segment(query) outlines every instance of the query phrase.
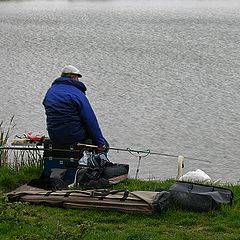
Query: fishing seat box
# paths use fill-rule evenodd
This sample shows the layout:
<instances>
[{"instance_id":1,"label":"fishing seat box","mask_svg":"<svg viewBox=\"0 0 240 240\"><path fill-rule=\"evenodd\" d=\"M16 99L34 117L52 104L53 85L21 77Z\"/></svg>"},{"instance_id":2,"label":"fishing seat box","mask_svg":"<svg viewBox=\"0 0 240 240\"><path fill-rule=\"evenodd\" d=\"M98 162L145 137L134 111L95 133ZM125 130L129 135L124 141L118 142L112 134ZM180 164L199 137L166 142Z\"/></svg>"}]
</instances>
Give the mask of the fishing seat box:
<instances>
[{"instance_id":1,"label":"fishing seat box","mask_svg":"<svg viewBox=\"0 0 240 240\"><path fill-rule=\"evenodd\" d=\"M82 148L76 145L59 145L54 143L47 139L43 142L44 147L43 160L44 171L44 175L49 177L50 176L52 171L51 169L65 169L67 170L64 176L64 181L69 181L71 184L74 180L75 174L78 166L78 162L83 155L82 150Z\"/></svg>"}]
</instances>

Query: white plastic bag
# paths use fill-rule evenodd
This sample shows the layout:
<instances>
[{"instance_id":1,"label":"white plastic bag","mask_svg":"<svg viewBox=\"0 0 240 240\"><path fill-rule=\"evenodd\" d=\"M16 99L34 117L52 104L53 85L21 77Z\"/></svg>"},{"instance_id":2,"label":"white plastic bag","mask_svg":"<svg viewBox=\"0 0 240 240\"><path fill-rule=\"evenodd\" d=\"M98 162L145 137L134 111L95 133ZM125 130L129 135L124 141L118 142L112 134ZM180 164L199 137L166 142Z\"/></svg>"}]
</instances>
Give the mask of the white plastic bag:
<instances>
[{"instance_id":1,"label":"white plastic bag","mask_svg":"<svg viewBox=\"0 0 240 240\"><path fill-rule=\"evenodd\" d=\"M92 156L92 153L86 150L83 151L83 156L78 162L79 165L82 166L88 166L88 163Z\"/></svg>"}]
</instances>

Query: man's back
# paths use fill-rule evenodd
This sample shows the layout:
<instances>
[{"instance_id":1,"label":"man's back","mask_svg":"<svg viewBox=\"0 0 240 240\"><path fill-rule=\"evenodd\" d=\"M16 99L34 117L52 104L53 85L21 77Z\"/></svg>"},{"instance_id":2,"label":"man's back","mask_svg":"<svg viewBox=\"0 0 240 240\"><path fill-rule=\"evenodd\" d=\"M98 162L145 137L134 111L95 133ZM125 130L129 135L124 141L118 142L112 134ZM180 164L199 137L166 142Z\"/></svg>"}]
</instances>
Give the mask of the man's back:
<instances>
[{"instance_id":1,"label":"man's back","mask_svg":"<svg viewBox=\"0 0 240 240\"><path fill-rule=\"evenodd\" d=\"M56 79L53 84L47 92L43 102L46 111L47 119L47 129L51 140L59 144L73 144L81 141L87 138L93 139L93 143L99 145L104 144L104 140L95 115L85 94L86 89L85 85L81 82L64 77L59 77L61 78Z\"/></svg>"}]
</instances>

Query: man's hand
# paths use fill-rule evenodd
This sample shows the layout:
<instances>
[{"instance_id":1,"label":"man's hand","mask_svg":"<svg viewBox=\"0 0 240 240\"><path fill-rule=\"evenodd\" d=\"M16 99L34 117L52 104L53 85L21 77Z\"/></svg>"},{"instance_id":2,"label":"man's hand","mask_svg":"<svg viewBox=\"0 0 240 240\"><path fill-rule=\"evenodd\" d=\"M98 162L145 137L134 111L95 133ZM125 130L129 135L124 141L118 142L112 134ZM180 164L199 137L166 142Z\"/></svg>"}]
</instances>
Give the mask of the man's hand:
<instances>
[{"instance_id":1,"label":"man's hand","mask_svg":"<svg viewBox=\"0 0 240 240\"><path fill-rule=\"evenodd\" d=\"M97 151L98 152L104 152L106 148L106 146L104 145L100 146L98 146Z\"/></svg>"}]
</instances>

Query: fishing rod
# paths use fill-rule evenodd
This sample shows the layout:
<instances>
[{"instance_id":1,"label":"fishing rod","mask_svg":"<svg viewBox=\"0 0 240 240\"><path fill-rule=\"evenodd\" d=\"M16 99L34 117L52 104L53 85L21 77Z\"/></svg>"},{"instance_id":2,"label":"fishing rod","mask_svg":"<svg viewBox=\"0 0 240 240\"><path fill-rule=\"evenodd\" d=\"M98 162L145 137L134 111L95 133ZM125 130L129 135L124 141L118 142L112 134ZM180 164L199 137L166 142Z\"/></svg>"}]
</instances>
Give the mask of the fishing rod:
<instances>
[{"instance_id":1,"label":"fishing rod","mask_svg":"<svg viewBox=\"0 0 240 240\"><path fill-rule=\"evenodd\" d=\"M140 153L144 153L148 154L147 153L151 155L155 155L169 157L177 158L178 156L176 155L163 153L153 152L149 149L145 150L136 150L129 148L124 149L120 148L108 148L111 150L122 151L131 152ZM205 160L197 158L190 157L184 156L185 159L187 159L199 161L210 163L212 162L208 160Z\"/></svg>"},{"instance_id":2,"label":"fishing rod","mask_svg":"<svg viewBox=\"0 0 240 240\"><path fill-rule=\"evenodd\" d=\"M28 147L30 146L22 147L14 146L10 147L8 146L0 147L0 150L13 150L32 151L50 151L69 152L78 152L84 149L98 149L98 146L89 144L77 143L76 146L80 148L78 149L73 149L73 147L69 149L52 148L50 145L48 148L43 148L42 145L34 145L34 147ZM178 156L176 155L171 154L154 152L149 149L145 150L141 150L128 148L122 148L110 147L106 147L107 150L112 150L125 152L134 153L138 154L139 156L142 154L151 155L155 155L167 157L178 158ZM184 157L185 159L194 160L208 163L212 163L211 161L202 159L185 156ZM140 157L144 157L146 156L142 156Z\"/></svg>"}]
</instances>

